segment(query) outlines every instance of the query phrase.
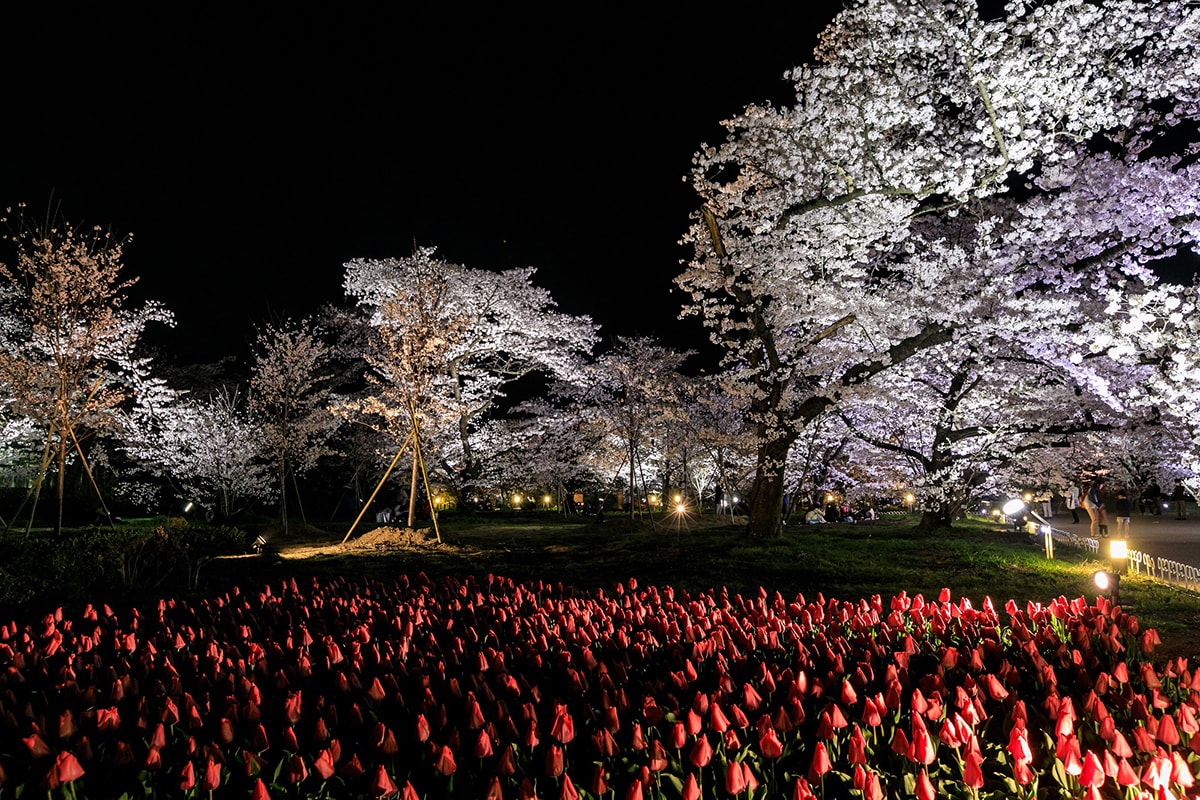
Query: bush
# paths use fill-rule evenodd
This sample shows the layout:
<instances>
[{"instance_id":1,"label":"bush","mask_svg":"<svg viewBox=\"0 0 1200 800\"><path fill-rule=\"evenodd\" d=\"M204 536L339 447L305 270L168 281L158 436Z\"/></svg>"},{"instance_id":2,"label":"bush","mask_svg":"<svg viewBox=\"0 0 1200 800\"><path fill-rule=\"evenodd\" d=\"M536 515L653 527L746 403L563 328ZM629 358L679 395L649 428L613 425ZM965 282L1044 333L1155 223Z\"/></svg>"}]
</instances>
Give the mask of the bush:
<instances>
[{"instance_id":1,"label":"bush","mask_svg":"<svg viewBox=\"0 0 1200 800\"><path fill-rule=\"evenodd\" d=\"M214 557L249 552L248 536L237 528L192 523L179 518L165 518L142 524L121 525L116 528L92 528L67 532L60 536L32 536L6 542L0 552L0 606L20 608L91 601L100 595L110 602L132 601L168 586L174 591L181 587L196 588L200 568Z\"/></svg>"}]
</instances>

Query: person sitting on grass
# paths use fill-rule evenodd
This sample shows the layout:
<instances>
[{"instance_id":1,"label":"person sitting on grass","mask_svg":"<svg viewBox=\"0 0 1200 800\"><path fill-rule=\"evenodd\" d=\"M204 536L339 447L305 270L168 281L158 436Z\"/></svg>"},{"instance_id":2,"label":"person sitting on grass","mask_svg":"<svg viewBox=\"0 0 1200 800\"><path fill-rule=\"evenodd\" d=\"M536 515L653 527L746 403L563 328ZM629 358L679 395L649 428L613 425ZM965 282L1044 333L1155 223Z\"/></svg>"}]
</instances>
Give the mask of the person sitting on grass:
<instances>
[{"instance_id":1,"label":"person sitting on grass","mask_svg":"<svg viewBox=\"0 0 1200 800\"><path fill-rule=\"evenodd\" d=\"M805 520L806 524L822 524L827 522L826 518L820 509L816 506L812 506L805 516Z\"/></svg>"}]
</instances>

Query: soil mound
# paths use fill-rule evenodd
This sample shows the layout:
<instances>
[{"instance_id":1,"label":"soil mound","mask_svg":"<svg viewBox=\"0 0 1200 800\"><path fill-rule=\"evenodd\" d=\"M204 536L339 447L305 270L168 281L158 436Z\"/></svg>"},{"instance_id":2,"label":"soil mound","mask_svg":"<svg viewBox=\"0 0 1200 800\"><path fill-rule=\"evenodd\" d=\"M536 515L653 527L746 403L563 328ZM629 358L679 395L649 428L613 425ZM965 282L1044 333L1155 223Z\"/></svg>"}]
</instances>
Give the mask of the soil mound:
<instances>
[{"instance_id":1,"label":"soil mound","mask_svg":"<svg viewBox=\"0 0 1200 800\"><path fill-rule=\"evenodd\" d=\"M359 536L353 537L343 545L337 546L349 550L367 550L382 551L440 547L432 528L417 529L383 526L366 532Z\"/></svg>"}]
</instances>

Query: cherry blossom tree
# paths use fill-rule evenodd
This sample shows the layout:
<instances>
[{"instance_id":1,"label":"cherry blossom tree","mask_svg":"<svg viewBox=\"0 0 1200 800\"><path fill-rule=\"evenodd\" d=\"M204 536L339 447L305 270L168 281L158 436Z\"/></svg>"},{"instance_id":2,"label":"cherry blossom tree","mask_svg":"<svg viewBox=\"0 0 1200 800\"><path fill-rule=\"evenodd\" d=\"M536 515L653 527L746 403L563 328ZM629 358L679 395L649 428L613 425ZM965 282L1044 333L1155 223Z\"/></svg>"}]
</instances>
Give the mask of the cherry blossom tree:
<instances>
[{"instance_id":1,"label":"cherry blossom tree","mask_svg":"<svg viewBox=\"0 0 1200 800\"><path fill-rule=\"evenodd\" d=\"M440 458L444 476L460 489L470 486L483 469L472 437L514 383L536 373L559 379L569 377L594 344L596 328L590 320L557 312L548 292L532 283L534 268L497 272L466 268L438 257L434 248L420 248L408 259L354 260L346 265L345 290L367 317L370 328L368 393L345 407L377 427L398 430L394 438L404 440L416 413L422 430L432 437L451 431L456 440L453 462Z\"/></svg>"},{"instance_id":2,"label":"cherry blossom tree","mask_svg":"<svg viewBox=\"0 0 1200 800\"><path fill-rule=\"evenodd\" d=\"M677 282L691 297L684 313L699 314L724 352L728 386L748 399L759 445L748 533L758 538L779 532L786 458L800 431L826 411L867 395L875 377L926 350L960 339L1031 340L1032 353L1086 382L1094 378L1090 365L1066 360L1074 345L1056 334L1104 310L1095 298L1124 279L1139 288L1156 280L1146 264L1174 251L1192 223L1197 189L1194 161L1169 136L1180 120L1195 120L1197 9L1179 1L1009 3L1001 18L984 19L973 1L855 0L823 34L813 63L791 72L797 98L793 107L751 106L728 124L729 139L696 155L692 182L703 204L687 236L696 254Z\"/></svg>"},{"instance_id":3,"label":"cherry blossom tree","mask_svg":"<svg viewBox=\"0 0 1200 800\"><path fill-rule=\"evenodd\" d=\"M1176 464L1162 467L1162 472L1180 477L1194 496L1200 493L1200 279L1189 285L1162 283L1142 293L1130 295L1116 287L1109 294L1109 315L1095 325L1095 335L1089 347L1072 354L1078 362L1102 353L1134 366L1149 366L1151 373L1146 387L1149 399L1162 414L1162 424L1177 444ZM1200 241L1200 224L1193 220L1189 234L1193 243Z\"/></svg>"},{"instance_id":4,"label":"cherry blossom tree","mask_svg":"<svg viewBox=\"0 0 1200 800\"><path fill-rule=\"evenodd\" d=\"M125 452L151 474L169 483L179 497L200 506L210 518L229 520L275 497L275 454L262 424L251 413L240 392L236 388L224 387L206 398L195 398L163 388L156 403L143 403L130 417L123 437Z\"/></svg>"},{"instance_id":5,"label":"cherry blossom tree","mask_svg":"<svg viewBox=\"0 0 1200 800\"><path fill-rule=\"evenodd\" d=\"M266 446L275 460L280 519L285 536L288 532L287 480L291 479L295 487L297 478L314 469L321 457L332 452L328 442L337 425L337 419L330 412L332 346L322 340L309 321L298 322L284 321L259 331L255 347L255 362L251 379L250 408L262 425ZM296 501L302 503L297 486ZM300 504L301 520L305 512Z\"/></svg>"},{"instance_id":6,"label":"cherry blossom tree","mask_svg":"<svg viewBox=\"0 0 1200 800\"><path fill-rule=\"evenodd\" d=\"M692 352L670 348L649 337L617 337L611 350L601 355L585 367L576 402L589 413L605 438L619 445L630 495L628 505L631 516L640 512L636 496L647 494L654 482L646 479L648 456L668 434L669 425L678 421L683 378L679 369Z\"/></svg>"},{"instance_id":7,"label":"cherry blossom tree","mask_svg":"<svg viewBox=\"0 0 1200 800\"><path fill-rule=\"evenodd\" d=\"M119 413L149 372L149 361L140 351L144 332L151 323L173 324L173 318L161 305L151 302L135 308L128 305L127 292L136 281L120 277L128 237L116 237L99 228L86 229L53 217L39 225L20 216L9 239L17 254L13 265L0 265L0 385L10 401L6 410L12 419L38 431L41 451L30 495L30 526L45 479L54 470L58 508L55 529L62 529L67 467L74 459L91 476L81 443L116 429Z\"/></svg>"}]
</instances>

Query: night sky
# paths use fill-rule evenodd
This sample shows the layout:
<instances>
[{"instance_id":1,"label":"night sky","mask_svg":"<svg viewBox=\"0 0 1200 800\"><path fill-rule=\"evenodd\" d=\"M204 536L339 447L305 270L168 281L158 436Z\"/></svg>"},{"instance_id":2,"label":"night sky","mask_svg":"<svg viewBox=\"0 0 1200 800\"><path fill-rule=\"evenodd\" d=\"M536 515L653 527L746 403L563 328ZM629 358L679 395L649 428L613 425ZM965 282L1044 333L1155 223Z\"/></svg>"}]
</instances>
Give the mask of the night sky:
<instances>
[{"instance_id":1,"label":"night sky","mask_svg":"<svg viewBox=\"0 0 1200 800\"><path fill-rule=\"evenodd\" d=\"M481 11L453 4L356 14L322 8L271 13L246 6L230 14L216 6L160 7L136 14L94 5L74 16L62 10L13 12L0 37L7 93L0 138L0 205L24 203L39 217L53 204L66 218L134 234L126 259L137 297L161 300L177 315L178 328L155 338L167 360L187 364L247 353L254 327L275 318L303 316L327 301L343 301L343 265L349 258L407 256L415 246L436 245L443 257L476 269L533 266L564 312L592 315L606 335L654 334L683 347L704 337L696 321L676 322L682 299L670 283L687 254L678 244L696 200L683 180L700 145L724 138L719 122L752 102L790 103L792 92L782 73L809 58L816 34L842 5L834 2L744 2L720 16L698 13L695 6L622 6L574 7L569 14L496 6Z\"/></svg>"}]
</instances>

